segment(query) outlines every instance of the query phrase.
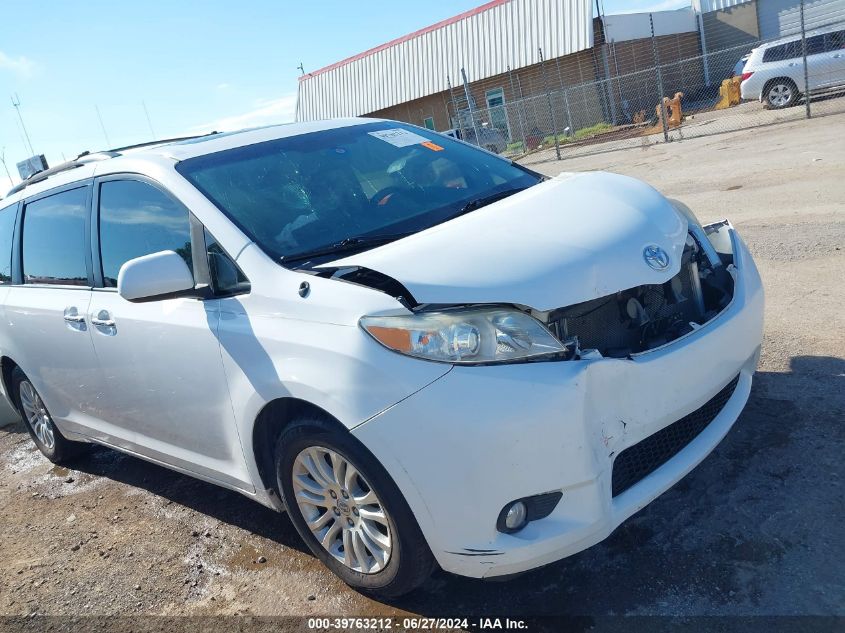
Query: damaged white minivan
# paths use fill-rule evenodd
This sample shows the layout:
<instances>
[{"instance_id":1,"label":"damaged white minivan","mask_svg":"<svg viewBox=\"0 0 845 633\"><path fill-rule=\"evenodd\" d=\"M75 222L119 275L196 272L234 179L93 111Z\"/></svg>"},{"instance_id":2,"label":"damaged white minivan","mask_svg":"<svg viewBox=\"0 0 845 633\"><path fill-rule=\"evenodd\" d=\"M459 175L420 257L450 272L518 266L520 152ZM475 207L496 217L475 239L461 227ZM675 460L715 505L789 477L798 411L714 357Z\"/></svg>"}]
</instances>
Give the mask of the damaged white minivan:
<instances>
[{"instance_id":1,"label":"damaged white minivan","mask_svg":"<svg viewBox=\"0 0 845 633\"><path fill-rule=\"evenodd\" d=\"M763 288L749 251L727 220L703 227L689 209L636 180L606 173L565 174L549 179L480 149L424 129L390 121L351 119L286 125L90 154L29 178L0 203L0 349L3 392L20 412L38 448L52 461L66 461L92 443L105 445L235 490L286 513L314 554L349 585L374 594L395 597L420 585L435 567L476 578L501 577L538 567L590 547L679 480L711 452L735 422L748 398L762 338Z\"/></svg>"}]
</instances>

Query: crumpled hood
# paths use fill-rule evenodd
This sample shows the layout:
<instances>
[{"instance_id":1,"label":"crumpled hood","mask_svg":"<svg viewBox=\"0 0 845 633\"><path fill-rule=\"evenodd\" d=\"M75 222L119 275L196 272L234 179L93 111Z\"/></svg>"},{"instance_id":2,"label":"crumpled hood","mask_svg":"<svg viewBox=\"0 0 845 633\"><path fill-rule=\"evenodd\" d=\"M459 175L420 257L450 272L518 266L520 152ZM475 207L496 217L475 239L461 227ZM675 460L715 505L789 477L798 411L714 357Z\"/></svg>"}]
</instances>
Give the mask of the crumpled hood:
<instances>
[{"instance_id":1,"label":"crumpled hood","mask_svg":"<svg viewBox=\"0 0 845 633\"><path fill-rule=\"evenodd\" d=\"M378 271L400 281L419 303L457 304L478 303L513 303L543 311L571 305L641 285L664 283L679 272L688 223L664 197L650 186L629 177L600 172L561 175L478 210L384 246L324 264L333 267L360 266ZM658 245L669 254L670 262L668 269L655 272L646 262L642 251L649 245Z\"/></svg>"}]
</instances>

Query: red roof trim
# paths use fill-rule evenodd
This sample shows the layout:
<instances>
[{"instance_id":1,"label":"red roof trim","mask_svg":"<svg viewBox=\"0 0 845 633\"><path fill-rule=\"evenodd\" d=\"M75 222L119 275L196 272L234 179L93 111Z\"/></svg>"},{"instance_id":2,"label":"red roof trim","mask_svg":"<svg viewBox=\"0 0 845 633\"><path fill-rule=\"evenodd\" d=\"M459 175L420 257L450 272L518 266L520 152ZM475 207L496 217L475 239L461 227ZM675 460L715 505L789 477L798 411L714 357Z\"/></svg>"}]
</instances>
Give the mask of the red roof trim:
<instances>
[{"instance_id":1,"label":"red roof trim","mask_svg":"<svg viewBox=\"0 0 845 633\"><path fill-rule=\"evenodd\" d=\"M411 33L337 62L310 73L299 76L299 81L303 81L315 76L325 73L383 50L418 37L424 34L441 28L450 24L458 22L464 19L478 14L511 1L509 0L493 0L480 6Z\"/></svg>"}]
</instances>

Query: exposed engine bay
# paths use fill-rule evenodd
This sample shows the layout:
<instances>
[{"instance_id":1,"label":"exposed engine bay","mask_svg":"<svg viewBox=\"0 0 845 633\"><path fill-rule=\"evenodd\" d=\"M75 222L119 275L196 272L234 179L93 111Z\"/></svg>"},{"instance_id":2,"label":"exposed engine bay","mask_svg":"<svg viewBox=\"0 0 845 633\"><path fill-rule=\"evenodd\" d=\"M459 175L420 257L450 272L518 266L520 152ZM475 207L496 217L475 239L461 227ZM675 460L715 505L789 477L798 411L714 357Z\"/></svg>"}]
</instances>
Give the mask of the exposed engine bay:
<instances>
[{"instance_id":1,"label":"exposed engine bay","mask_svg":"<svg viewBox=\"0 0 845 633\"><path fill-rule=\"evenodd\" d=\"M659 347L688 334L713 318L729 304L733 295L733 279L726 267L732 263L731 255L716 252L702 228L687 235L680 272L666 283L655 285L642 285L607 296L537 315L560 340L573 350L574 357L596 356L622 358ZM716 233L727 225L714 225L707 229Z\"/></svg>"}]
</instances>

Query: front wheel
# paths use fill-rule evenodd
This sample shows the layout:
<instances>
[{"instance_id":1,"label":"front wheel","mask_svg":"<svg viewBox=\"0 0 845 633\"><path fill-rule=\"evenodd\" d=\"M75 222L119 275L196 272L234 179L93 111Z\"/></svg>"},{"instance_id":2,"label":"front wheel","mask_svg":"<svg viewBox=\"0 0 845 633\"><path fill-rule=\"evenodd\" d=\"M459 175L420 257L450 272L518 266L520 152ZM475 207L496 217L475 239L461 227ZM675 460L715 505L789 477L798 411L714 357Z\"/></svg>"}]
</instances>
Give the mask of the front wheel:
<instances>
[{"instance_id":1,"label":"front wheel","mask_svg":"<svg viewBox=\"0 0 845 633\"><path fill-rule=\"evenodd\" d=\"M337 430L324 421L317 419L295 423L279 437L276 449L276 466L277 480L287 511L299 534L318 558L347 584L361 591L391 598L410 592L424 582L434 568L434 560L411 511L392 479L369 452L346 432Z\"/></svg>"},{"instance_id":2,"label":"front wheel","mask_svg":"<svg viewBox=\"0 0 845 633\"><path fill-rule=\"evenodd\" d=\"M792 106L798 100L799 94L796 84L790 79L783 78L774 80L767 86L765 97L765 102L768 107L774 109L780 109Z\"/></svg>"}]
</instances>

